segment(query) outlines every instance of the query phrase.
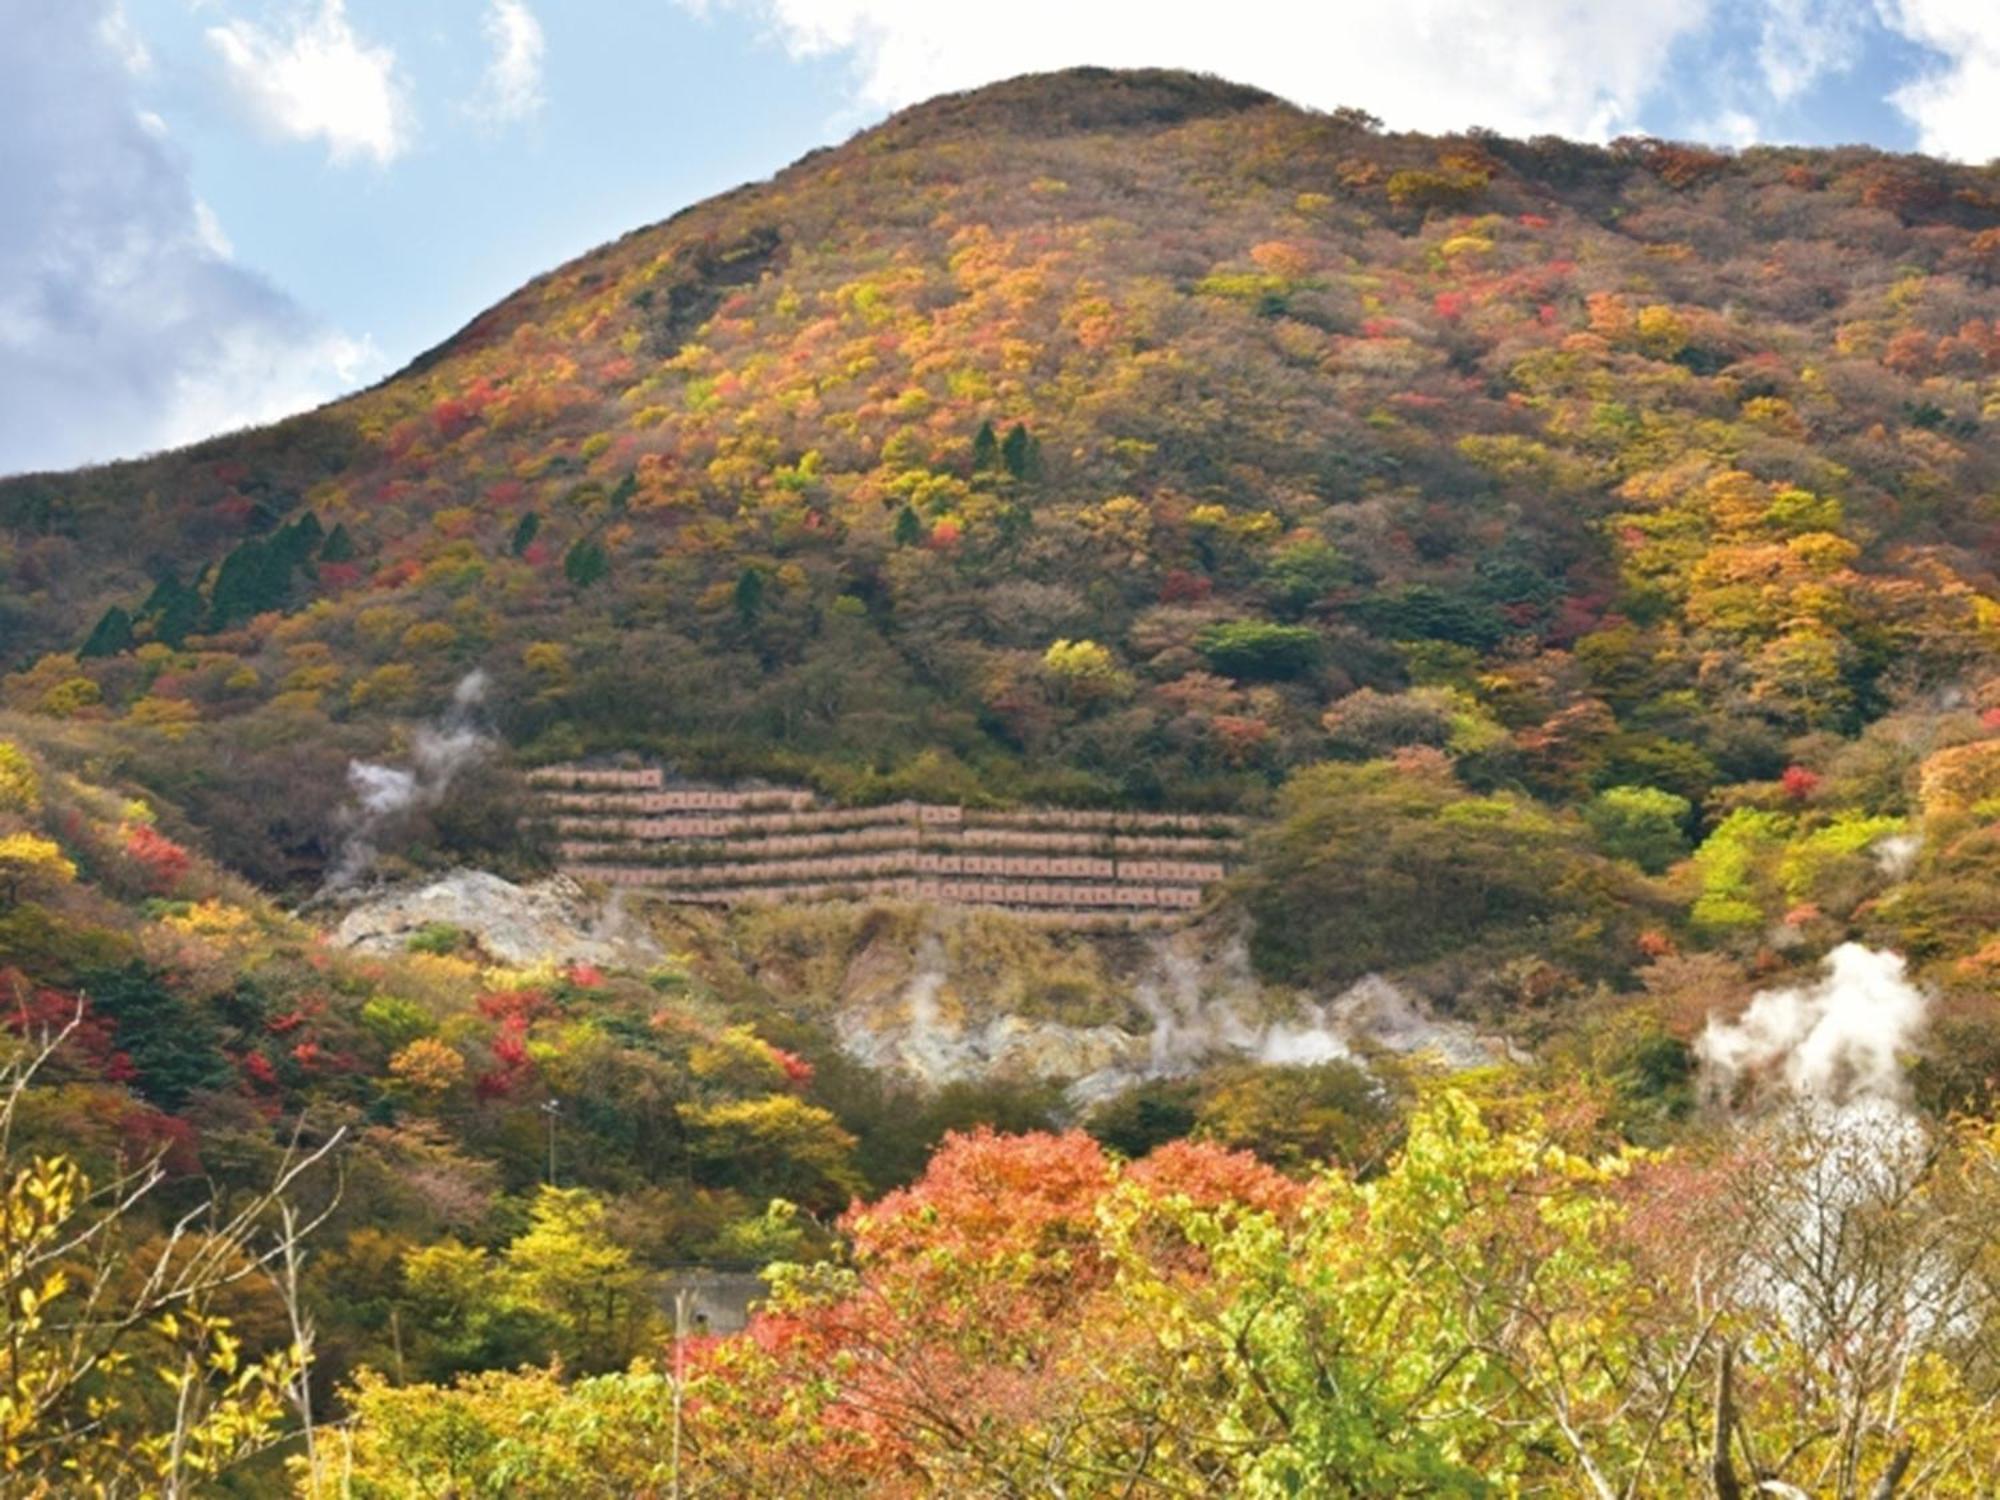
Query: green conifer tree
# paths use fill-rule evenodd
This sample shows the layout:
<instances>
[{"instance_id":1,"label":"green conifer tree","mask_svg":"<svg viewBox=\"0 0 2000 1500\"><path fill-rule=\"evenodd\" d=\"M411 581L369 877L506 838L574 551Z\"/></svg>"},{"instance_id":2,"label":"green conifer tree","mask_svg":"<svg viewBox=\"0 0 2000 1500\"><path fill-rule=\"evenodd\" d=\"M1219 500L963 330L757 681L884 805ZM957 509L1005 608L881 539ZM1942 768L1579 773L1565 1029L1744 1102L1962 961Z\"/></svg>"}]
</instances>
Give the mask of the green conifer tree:
<instances>
[{"instance_id":1,"label":"green conifer tree","mask_svg":"<svg viewBox=\"0 0 2000 1500\"><path fill-rule=\"evenodd\" d=\"M998 467L1000 454L999 443L991 422L987 420L982 423L974 439L972 459L974 472L990 471Z\"/></svg>"},{"instance_id":2,"label":"green conifer tree","mask_svg":"<svg viewBox=\"0 0 2000 1500\"><path fill-rule=\"evenodd\" d=\"M358 550L344 523L337 523L326 539L319 552L319 560L330 563L345 563L354 560Z\"/></svg>"},{"instance_id":3,"label":"green conifer tree","mask_svg":"<svg viewBox=\"0 0 2000 1500\"><path fill-rule=\"evenodd\" d=\"M133 644L133 618L123 607L114 604L105 611L80 649L80 656L87 659L115 656L130 650Z\"/></svg>"},{"instance_id":4,"label":"green conifer tree","mask_svg":"<svg viewBox=\"0 0 2000 1500\"><path fill-rule=\"evenodd\" d=\"M540 519L537 512L529 511L521 516L513 531L510 547L512 554L517 557L522 556L534 541L540 529Z\"/></svg>"},{"instance_id":5,"label":"green conifer tree","mask_svg":"<svg viewBox=\"0 0 2000 1500\"><path fill-rule=\"evenodd\" d=\"M609 571L608 557L603 547L592 538L579 539L568 549L564 559L564 575L575 588L583 589L602 579Z\"/></svg>"}]
</instances>

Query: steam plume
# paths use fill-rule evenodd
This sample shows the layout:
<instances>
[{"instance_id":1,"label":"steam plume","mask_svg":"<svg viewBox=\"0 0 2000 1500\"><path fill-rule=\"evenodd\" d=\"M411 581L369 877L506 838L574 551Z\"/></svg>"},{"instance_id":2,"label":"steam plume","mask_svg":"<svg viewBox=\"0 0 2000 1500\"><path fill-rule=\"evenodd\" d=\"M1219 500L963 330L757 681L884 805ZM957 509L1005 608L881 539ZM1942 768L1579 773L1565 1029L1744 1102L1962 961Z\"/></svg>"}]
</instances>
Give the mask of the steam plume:
<instances>
[{"instance_id":1,"label":"steam plume","mask_svg":"<svg viewBox=\"0 0 2000 1500\"><path fill-rule=\"evenodd\" d=\"M339 853L319 894L324 897L350 888L371 870L378 856L378 841L387 824L407 810L439 804L457 775L492 751L493 739L479 726L478 713L489 683L484 671L474 670L458 681L440 721L420 727L413 737L409 766L401 767L351 760L347 774L354 800L339 819L346 830Z\"/></svg>"},{"instance_id":2,"label":"steam plume","mask_svg":"<svg viewBox=\"0 0 2000 1500\"><path fill-rule=\"evenodd\" d=\"M1836 1104L1865 1099L1899 1102L1906 1092L1898 1055L1908 1051L1926 1021L1928 998L1904 978L1905 962L1899 955L1846 942L1826 956L1824 976L1815 983L1757 993L1740 1020L1725 1024L1712 1017L1695 1045L1715 1092L1726 1097L1742 1077L1776 1071L1789 1090L1801 1098Z\"/></svg>"}]
</instances>

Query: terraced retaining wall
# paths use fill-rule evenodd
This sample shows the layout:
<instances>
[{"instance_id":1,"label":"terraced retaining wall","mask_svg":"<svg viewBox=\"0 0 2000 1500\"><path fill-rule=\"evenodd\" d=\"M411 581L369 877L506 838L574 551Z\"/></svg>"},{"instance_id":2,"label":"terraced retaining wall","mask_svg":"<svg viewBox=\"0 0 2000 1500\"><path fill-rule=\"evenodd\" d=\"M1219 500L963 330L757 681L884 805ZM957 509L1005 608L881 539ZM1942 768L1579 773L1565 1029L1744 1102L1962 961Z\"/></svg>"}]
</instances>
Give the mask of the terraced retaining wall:
<instances>
[{"instance_id":1,"label":"terraced retaining wall","mask_svg":"<svg viewBox=\"0 0 2000 1500\"><path fill-rule=\"evenodd\" d=\"M807 790L781 787L721 787L676 783L660 769L563 764L534 769L529 777L557 831L560 866L573 876L658 891L674 901L724 906L757 901L803 902L880 897L1001 907L1067 925L1136 925L1182 917L1200 907L1206 891L1228 874L1239 858L1245 820L1225 815L1034 808L994 811L909 801L864 808L831 808Z\"/></svg>"}]
</instances>

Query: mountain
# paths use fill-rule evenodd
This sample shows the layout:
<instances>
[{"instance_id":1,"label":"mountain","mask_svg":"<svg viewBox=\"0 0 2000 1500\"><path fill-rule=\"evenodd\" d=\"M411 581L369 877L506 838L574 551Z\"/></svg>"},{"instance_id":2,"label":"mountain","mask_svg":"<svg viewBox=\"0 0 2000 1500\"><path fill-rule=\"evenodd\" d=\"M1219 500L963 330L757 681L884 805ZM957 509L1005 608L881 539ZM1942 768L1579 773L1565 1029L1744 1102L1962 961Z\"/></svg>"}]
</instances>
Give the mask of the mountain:
<instances>
[{"instance_id":1,"label":"mountain","mask_svg":"<svg viewBox=\"0 0 2000 1500\"><path fill-rule=\"evenodd\" d=\"M1405 135L1192 74L1074 70L940 99L550 272L381 385L293 420L132 463L0 481L0 1206L32 1247L0 1276L0 1318L34 1402L0 1392L0 1442L29 1483L152 1493L162 1464L241 1468L234 1493L279 1494L288 1430L303 1494L656 1492L687 1463L691 1494L850 1494L1540 1490L1735 1491L1734 1457L1803 1492L1983 1494L1996 1435L1994 1230L2000 1210L2000 168L1841 151ZM1226 829L1230 875L1173 931L1056 931L1007 912L902 899L699 908L556 882L537 787L582 806L622 783L633 798L804 811L809 844L905 848L925 815L1035 851L1112 821ZM663 1313L687 1266L789 1263L751 1339L682 1339ZM312 1224L302 1268L268 1233ZM685 788L663 773L781 787Z\"/></svg>"},{"instance_id":2,"label":"mountain","mask_svg":"<svg viewBox=\"0 0 2000 1500\"><path fill-rule=\"evenodd\" d=\"M1993 650L2000 175L1864 149L1713 152L1683 145L1389 135L1359 113L1316 114L1211 78L1076 70L938 100L544 275L378 387L300 418L137 462L0 483L0 610L10 707L129 726L139 743L290 757L283 815L204 800L237 862L268 879L310 880L348 753L441 705L460 674L484 666L505 733L528 759L638 748L699 772L781 774L850 800L898 793L1259 809L1286 771L1338 752L1447 741L1475 780L1564 801L1606 784L1656 785L1697 802L1784 771L1799 737L1850 737L1911 694L1973 682Z\"/></svg>"}]
</instances>

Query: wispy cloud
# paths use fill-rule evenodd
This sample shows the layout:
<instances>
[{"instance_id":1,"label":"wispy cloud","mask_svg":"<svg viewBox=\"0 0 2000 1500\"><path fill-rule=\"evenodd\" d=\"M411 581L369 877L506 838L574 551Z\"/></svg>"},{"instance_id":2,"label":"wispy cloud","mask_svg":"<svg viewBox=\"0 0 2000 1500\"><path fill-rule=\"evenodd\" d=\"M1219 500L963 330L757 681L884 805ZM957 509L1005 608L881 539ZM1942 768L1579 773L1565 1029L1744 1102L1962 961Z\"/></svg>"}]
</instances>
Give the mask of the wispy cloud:
<instances>
[{"instance_id":1,"label":"wispy cloud","mask_svg":"<svg viewBox=\"0 0 2000 1500\"><path fill-rule=\"evenodd\" d=\"M322 140L336 163L364 157L385 165L407 150L415 125L393 48L361 39L346 16L344 0L319 0L318 5L300 5L276 28L238 19L208 28L206 35L237 97L259 123L284 139Z\"/></svg>"},{"instance_id":2,"label":"wispy cloud","mask_svg":"<svg viewBox=\"0 0 2000 1500\"><path fill-rule=\"evenodd\" d=\"M68 0L60 5L15 7L7 44L0 51L0 289L0 472L67 465L140 452L300 409L366 378L379 362L369 345L319 324L271 282L235 262L222 227L193 193L187 165L163 122L139 108L133 62L137 38L120 29L119 10L107 0Z\"/></svg>"},{"instance_id":3,"label":"wispy cloud","mask_svg":"<svg viewBox=\"0 0 2000 1500\"><path fill-rule=\"evenodd\" d=\"M1980 162L2000 157L2000 7L1991 0L1877 0L1883 21L1908 40L1937 53L1938 64L1890 95L1891 102L1917 126L1920 150Z\"/></svg>"},{"instance_id":4,"label":"wispy cloud","mask_svg":"<svg viewBox=\"0 0 2000 1500\"><path fill-rule=\"evenodd\" d=\"M478 91L468 103L467 112L477 119L495 126L527 119L539 112L545 102L543 86L544 33L538 20L524 0L490 0L482 25L491 56Z\"/></svg>"},{"instance_id":5,"label":"wispy cloud","mask_svg":"<svg viewBox=\"0 0 2000 1500\"><path fill-rule=\"evenodd\" d=\"M1552 132L1600 139L1639 127L1645 101L1663 81L1675 43L1700 31L1711 16L1711 0L1651 0L1644 4L1607 4L1597 0L1402 0L1396 4L1299 4L1276 0L1241 0L1221 13L1211 7L1104 0L1020 0L1002 12L929 0L680 0L694 14L729 8L762 20L797 57L849 56L864 103L883 109L1013 74L1072 65L1200 67L1316 107L1361 106L1404 128L1449 129L1478 124L1512 133Z\"/></svg>"}]
</instances>

